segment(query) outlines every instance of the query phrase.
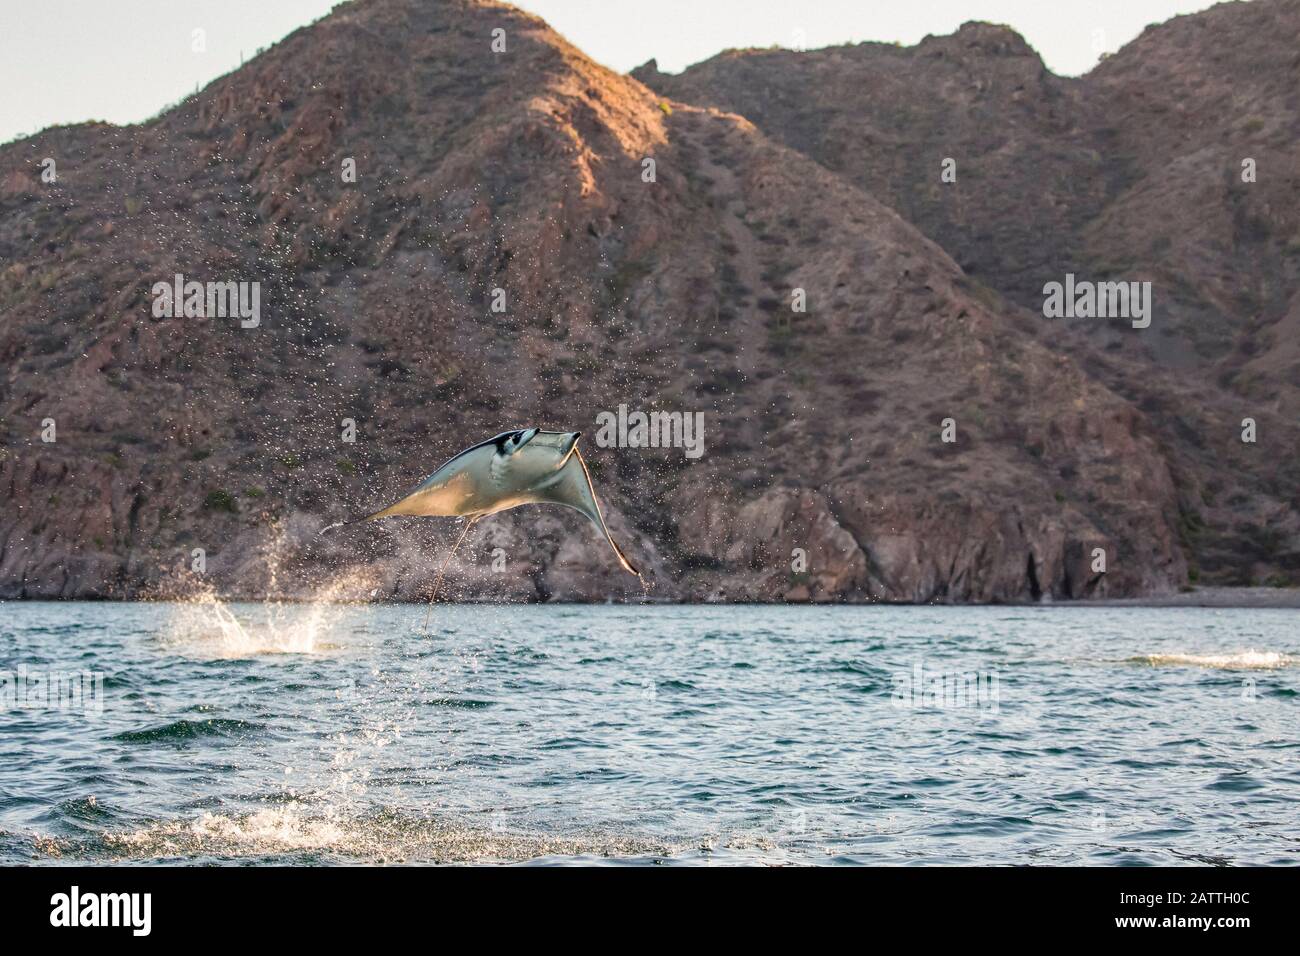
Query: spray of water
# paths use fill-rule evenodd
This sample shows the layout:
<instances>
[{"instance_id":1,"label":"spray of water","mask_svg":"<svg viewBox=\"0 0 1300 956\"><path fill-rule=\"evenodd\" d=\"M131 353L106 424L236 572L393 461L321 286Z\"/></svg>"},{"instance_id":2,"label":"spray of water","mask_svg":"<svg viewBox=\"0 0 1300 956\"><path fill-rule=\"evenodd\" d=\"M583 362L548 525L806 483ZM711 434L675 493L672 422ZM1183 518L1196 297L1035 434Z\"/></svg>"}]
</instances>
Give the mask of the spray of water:
<instances>
[{"instance_id":1,"label":"spray of water","mask_svg":"<svg viewBox=\"0 0 1300 956\"><path fill-rule=\"evenodd\" d=\"M221 658L239 658L265 654L313 654L329 650L334 646L326 640L342 608L324 595L308 603L269 601L247 604L228 603L213 592L193 595L189 600L175 604L166 634L167 643L199 655Z\"/></svg>"},{"instance_id":2,"label":"spray of water","mask_svg":"<svg viewBox=\"0 0 1300 956\"><path fill-rule=\"evenodd\" d=\"M246 603L229 600L204 576L186 572L179 573L154 595L172 605L168 627L163 630L163 640L171 647L199 656L219 658L240 658L266 654L317 654L337 647L328 639L347 606L340 601L371 583L359 580L355 571L345 572L316 583L305 597L299 588L291 600L280 586L280 574L283 556L293 552L283 533L274 534L260 555L268 576L265 599Z\"/></svg>"}]
</instances>

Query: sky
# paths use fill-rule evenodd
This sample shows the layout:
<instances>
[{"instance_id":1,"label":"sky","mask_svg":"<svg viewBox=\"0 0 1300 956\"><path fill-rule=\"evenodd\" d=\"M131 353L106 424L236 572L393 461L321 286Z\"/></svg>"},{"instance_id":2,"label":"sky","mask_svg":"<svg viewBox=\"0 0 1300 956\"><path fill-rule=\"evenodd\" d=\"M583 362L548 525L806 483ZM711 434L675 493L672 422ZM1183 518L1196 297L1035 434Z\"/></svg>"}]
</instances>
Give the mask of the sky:
<instances>
[{"instance_id":1,"label":"sky","mask_svg":"<svg viewBox=\"0 0 1300 956\"><path fill-rule=\"evenodd\" d=\"M338 0L0 0L0 143L55 125L94 119L120 123L144 121L298 28L329 12ZM951 33L969 19L1008 24L1021 33L1057 74L1077 75L1087 71L1103 52L1113 52L1138 35L1145 26L1214 5L1206 0L520 0L515 5L541 16L591 57L616 70L627 71L653 57L664 71L674 72L728 48L781 46L811 48L868 40L914 44L927 35ZM195 30L203 30L203 49L195 50Z\"/></svg>"}]
</instances>

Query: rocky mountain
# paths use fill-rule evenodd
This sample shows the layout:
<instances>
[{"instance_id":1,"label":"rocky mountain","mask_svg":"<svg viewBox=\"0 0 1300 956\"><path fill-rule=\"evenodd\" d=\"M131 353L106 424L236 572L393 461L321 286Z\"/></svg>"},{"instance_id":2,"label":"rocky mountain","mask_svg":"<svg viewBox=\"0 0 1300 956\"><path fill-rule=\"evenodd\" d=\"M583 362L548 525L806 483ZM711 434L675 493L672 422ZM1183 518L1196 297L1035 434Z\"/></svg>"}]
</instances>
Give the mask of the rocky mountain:
<instances>
[{"instance_id":1,"label":"rocky mountain","mask_svg":"<svg viewBox=\"0 0 1300 956\"><path fill-rule=\"evenodd\" d=\"M563 599L1006 601L1164 593L1198 581L1300 583L1300 439L1283 385L1293 372L1278 315L1248 355L1237 338L1191 367L1128 333L1109 338L1041 317L1030 293L1041 276L1103 252L1107 214L1121 271L1183 267L1189 301L1208 302L1216 281L1129 222L1126 203L1164 203L1136 167L1166 154L1071 113L1088 89L1109 89L1137 124L1168 112L1134 94L1147 75L1123 73L1123 52L1082 82L1054 79L1015 35L983 25L906 50L730 55L674 78L643 69L635 79L600 67L532 16L488 0L353 0L147 124L60 127L0 148L0 597L115 597L206 590L250 596L422 599L458 530L451 519L394 519L317 534L326 524L385 505L461 448L515 426L578 429L612 530L645 573L645 587L619 570L589 524L565 511L524 508L483 521L448 565L449 594L464 598ZM597 416L620 409L704 415L703 450L598 446ZM1269 304L1296 277L1273 233L1295 210L1278 191L1241 192L1224 177L1219 185L1274 258L1256 267ZM872 57L892 57L950 98L923 106L873 90L858 100L802 91L810 69L851 88ZM179 275L192 282L256 284L256 316L170 317L158 289ZM949 121L963 205L946 197L930 152ZM765 56L763 106L725 101ZM1019 201L993 195L998 170L1021 177ZM1257 38L1282 63L1296 46L1275 32ZM1119 172L1090 142L1128 142ZM1295 116L1295 100L1269 105L1264 130ZM1199 238L1176 233L1208 257L1215 241L1208 225ZM797 96L825 95L822 106L798 120ZM1179 74L1176 49L1144 58ZM1091 162L1100 175L1071 185L1069 170ZM1242 443L1240 419L1257 418L1258 442ZM1191 309L1168 327L1189 329L1204 318ZM951 109L974 96L985 112ZM982 158L961 159L963 135Z\"/></svg>"},{"instance_id":2,"label":"rocky mountain","mask_svg":"<svg viewBox=\"0 0 1300 956\"><path fill-rule=\"evenodd\" d=\"M1140 351L1158 364L1212 379L1227 390L1295 420L1300 413L1300 355L1294 346L1300 287L1300 4L1293 0L1255 0L1225 4L1153 27L1081 79L1054 76L1019 35L1005 27L970 22L951 36L929 37L913 48L871 43L809 51L729 51L676 75L660 74L652 60L633 74L665 95L742 114L768 135L816 159L893 208L949 252L966 273L1037 313L1043 308L1043 286L1068 272L1099 281L1152 281L1155 317L1149 330L1097 323L1090 330L1107 349ZM940 179L944 160L953 161L954 182Z\"/></svg>"}]
</instances>

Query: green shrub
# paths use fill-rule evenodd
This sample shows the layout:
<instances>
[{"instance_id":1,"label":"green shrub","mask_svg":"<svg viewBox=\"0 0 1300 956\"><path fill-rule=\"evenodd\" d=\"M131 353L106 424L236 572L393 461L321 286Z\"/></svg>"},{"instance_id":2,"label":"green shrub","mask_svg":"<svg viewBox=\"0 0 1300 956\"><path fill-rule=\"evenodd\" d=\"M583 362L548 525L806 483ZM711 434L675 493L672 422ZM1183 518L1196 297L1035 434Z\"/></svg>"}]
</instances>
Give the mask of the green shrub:
<instances>
[{"instance_id":1,"label":"green shrub","mask_svg":"<svg viewBox=\"0 0 1300 956\"><path fill-rule=\"evenodd\" d=\"M235 499L230 493L224 490L219 489L208 492L204 500L203 506L206 510L223 512L234 514L238 511Z\"/></svg>"}]
</instances>

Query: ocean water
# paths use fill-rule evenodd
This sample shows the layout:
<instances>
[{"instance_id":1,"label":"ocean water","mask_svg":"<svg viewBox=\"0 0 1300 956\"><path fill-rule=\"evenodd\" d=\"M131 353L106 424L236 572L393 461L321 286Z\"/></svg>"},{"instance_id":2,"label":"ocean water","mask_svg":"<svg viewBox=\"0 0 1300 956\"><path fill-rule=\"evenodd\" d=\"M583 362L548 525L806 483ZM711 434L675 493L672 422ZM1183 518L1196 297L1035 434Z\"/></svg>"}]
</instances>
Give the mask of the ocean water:
<instances>
[{"instance_id":1,"label":"ocean water","mask_svg":"<svg viewBox=\"0 0 1300 956\"><path fill-rule=\"evenodd\" d=\"M0 863L141 862L319 864L436 862L866 864L1295 864L1300 853L1300 611L1054 607L463 606L226 605L212 600L190 604L0 603Z\"/></svg>"}]
</instances>

